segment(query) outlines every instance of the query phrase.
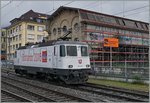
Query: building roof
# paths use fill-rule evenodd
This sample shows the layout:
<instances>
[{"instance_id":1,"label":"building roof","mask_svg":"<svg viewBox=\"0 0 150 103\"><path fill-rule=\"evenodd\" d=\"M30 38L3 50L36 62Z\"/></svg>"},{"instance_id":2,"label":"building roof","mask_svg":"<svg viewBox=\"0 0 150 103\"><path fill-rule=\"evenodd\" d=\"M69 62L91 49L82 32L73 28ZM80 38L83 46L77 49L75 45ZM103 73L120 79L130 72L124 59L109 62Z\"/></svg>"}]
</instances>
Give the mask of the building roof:
<instances>
[{"instance_id":1,"label":"building roof","mask_svg":"<svg viewBox=\"0 0 150 103\"><path fill-rule=\"evenodd\" d=\"M143 22L144 21L132 20L130 19L117 16L110 15L106 14L93 11L91 11L83 9L78 8L66 7L62 6L58 8L48 19L49 20L51 20L55 18L55 16L59 15L60 13L61 12L65 10L72 10L78 12L79 12L79 13L81 17L81 22L83 22L93 24L107 26L105 25L113 27L128 29L132 29L145 31L147 32L148 31L149 23Z\"/></svg>"},{"instance_id":2,"label":"building roof","mask_svg":"<svg viewBox=\"0 0 150 103\"><path fill-rule=\"evenodd\" d=\"M32 21L36 22L36 19L39 19L37 18L45 20L49 17L51 16L46 14L35 12L33 10L29 10L29 11L25 13L18 18L16 18L10 21L12 25L14 23L15 23L19 21Z\"/></svg>"}]
</instances>

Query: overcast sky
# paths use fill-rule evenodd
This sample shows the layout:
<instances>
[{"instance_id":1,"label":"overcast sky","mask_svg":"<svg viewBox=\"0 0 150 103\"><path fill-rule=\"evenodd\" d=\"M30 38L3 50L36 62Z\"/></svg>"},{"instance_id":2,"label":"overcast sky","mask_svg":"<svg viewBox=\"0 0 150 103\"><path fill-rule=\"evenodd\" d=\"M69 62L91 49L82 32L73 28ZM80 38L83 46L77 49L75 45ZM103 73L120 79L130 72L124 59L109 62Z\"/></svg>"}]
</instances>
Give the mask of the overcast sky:
<instances>
[{"instance_id":1,"label":"overcast sky","mask_svg":"<svg viewBox=\"0 0 150 103\"><path fill-rule=\"evenodd\" d=\"M118 16L123 17L123 16L127 18L141 21L148 22L149 22L149 2L148 0L134 1L129 1L131 0L125 1L127 0L123 1L122 0L118 1L97 1L91 0L85 1L51 1L23 1L25 0L16 1L10 0L12 1L7 0L9 1L1 1L1 27L4 27L10 25L10 23L9 23L12 19L20 17L23 14L28 11L32 9L33 11L43 13L52 14L58 7L63 6L74 7L91 10L93 11L100 12L104 13ZM124 13L122 12L125 11Z\"/></svg>"}]
</instances>

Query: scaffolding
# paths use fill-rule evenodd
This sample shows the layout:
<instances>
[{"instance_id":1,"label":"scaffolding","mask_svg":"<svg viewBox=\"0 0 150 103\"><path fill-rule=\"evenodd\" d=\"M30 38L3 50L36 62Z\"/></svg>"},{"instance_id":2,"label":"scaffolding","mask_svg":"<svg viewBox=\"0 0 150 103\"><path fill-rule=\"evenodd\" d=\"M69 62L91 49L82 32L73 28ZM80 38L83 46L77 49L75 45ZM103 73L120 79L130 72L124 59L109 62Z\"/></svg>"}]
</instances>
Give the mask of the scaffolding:
<instances>
[{"instance_id":1,"label":"scaffolding","mask_svg":"<svg viewBox=\"0 0 150 103\"><path fill-rule=\"evenodd\" d=\"M142 79L148 79L149 74L148 73L149 61L148 50L149 52L148 43L148 32L146 36L145 34L141 34L141 36L139 36L132 34L125 34L125 32L122 33L116 32L117 33L105 31L100 31L94 30L96 31L90 30L84 30L85 34L87 35L87 39L83 41L89 44L90 50L89 49L90 55L90 59L93 70L95 71L97 75L106 76L113 76L129 78L133 78L133 76L137 75L141 76ZM112 47L105 47L104 44L104 38L107 38L105 37L114 38L118 38L119 42L119 46L118 48Z\"/></svg>"}]
</instances>

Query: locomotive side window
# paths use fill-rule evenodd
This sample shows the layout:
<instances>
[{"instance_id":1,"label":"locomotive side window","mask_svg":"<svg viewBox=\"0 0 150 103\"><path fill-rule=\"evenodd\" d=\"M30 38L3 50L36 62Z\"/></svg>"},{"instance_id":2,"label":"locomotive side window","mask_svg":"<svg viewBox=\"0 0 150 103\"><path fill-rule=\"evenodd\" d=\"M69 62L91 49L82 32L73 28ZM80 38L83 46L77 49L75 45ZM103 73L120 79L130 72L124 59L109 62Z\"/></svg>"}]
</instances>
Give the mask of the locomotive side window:
<instances>
[{"instance_id":1,"label":"locomotive side window","mask_svg":"<svg viewBox=\"0 0 150 103\"><path fill-rule=\"evenodd\" d=\"M77 47L75 46L67 46L67 56L77 56Z\"/></svg>"},{"instance_id":2,"label":"locomotive side window","mask_svg":"<svg viewBox=\"0 0 150 103\"><path fill-rule=\"evenodd\" d=\"M65 46L64 45L60 45L60 57L65 57Z\"/></svg>"},{"instance_id":3,"label":"locomotive side window","mask_svg":"<svg viewBox=\"0 0 150 103\"><path fill-rule=\"evenodd\" d=\"M54 47L54 56L56 56L56 47Z\"/></svg>"},{"instance_id":4,"label":"locomotive side window","mask_svg":"<svg viewBox=\"0 0 150 103\"><path fill-rule=\"evenodd\" d=\"M88 56L88 54L87 47L85 46L81 46L81 56Z\"/></svg>"}]
</instances>

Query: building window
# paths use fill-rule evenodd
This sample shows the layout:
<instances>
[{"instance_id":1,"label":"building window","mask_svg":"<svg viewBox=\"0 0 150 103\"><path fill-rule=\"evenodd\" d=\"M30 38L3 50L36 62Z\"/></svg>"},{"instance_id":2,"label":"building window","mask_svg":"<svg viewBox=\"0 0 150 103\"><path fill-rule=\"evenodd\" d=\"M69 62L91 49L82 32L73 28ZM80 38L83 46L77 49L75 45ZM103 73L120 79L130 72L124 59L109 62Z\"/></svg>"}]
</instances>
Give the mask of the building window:
<instances>
[{"instance_id":1,"label":"building window","mask_svg":"<svg viewBox=\"0 0 150 103\"><path fill-rule=\"evenodd\" d=\"M39 19L37 19L35 20L39 23L43 23L43 20Z\"/></svg>"},{"instance_id":2,"label":"building window","mask_svg":"<svg viewBox=\"0 0 150 103\"><path fill-rule=\"evenodd\" d=\"M19 31L19 26L16 27L16 32Z\"/></svg>"},{"instance_id":3,"label":"building window","mask_svg":"<svg viewBox=\"0 0 150 103\"><path fill-rule=\"evenodd\" d=\"M34 26L33 25L29 25L28 24L27 29L30 30L34 31Z\"/></svg>"},{"instance_id":4,"label":"building window","mask_svg":"<svg viewBox=\"0 0 150 103\"><path fill-rule=\"evenodd\" d=\"M6 42L6 38L4 38L4 42Z\"/></svg>"},{"instance_id":5,"label":"building window","mask_svg":"<svg viewBox=\"0 0 150 103\"><path fill-rule=\"evenodd\" d=\"M18 49L18 44L16 44L16 49Z\"/></svg>"},{"instance_id":6,"label":"building window","mask_svg":"<svg viewBox=\"0 0 150 103\"><path fill-rule=\"evenodd\" d=\"M13 28L13 34L15 32L15 28Z\"/></svg>"},{"instance_id":7,"label":"building window","mask_svg":"<svg viewBox=\"0 0 150 103\"><path fill-rule=\"evenodd\" d=\"M81 18L84 19L88 19L87 13L81 13Z\"/></svg>"},{"instance_id":8,"label":"building window","mask_svg":"<svg viewBox=\"0 0 150 103\"><path fill-rule=\"evenodd\" d=\"M63 32L66 33L67 31L67 26L63 26Z\"/></svg>"},{"instance_id":9,"label":"building window","mask_svg":"<svg viewBox=\"0 0 150 103\"><path fill-rule=\"evenodd\" d=\"M21 47L21 43L19 43L19 47Z\"/></svg>"},{"instance_id":10,"label":"building window","mask_svg":"<svg viewBox=\"0 0 150 103\"><path fill-rule=\"evenodd\" d=\"M74 25L74 31L77 32L79 31L79 25L80 24L76 23Z\"/></svg>"},{"instance_id":11,"label":"building window","mask_svg":"<svg viewBox=\"0 0 150 103\"><path fill-rule=\"evenodd\" d=\"M34 40L34 34L28 34L27 38L29 39L27 40Z\"/></svg>"},{"instance_id":12,"label":"building window","mask_svg":"<svg viewBox=\"0 0 150 103\"><path fill-rule=\"evenodd\" d=\"M38 31L39 31L43 32L44 28L43 26L38 26Z\"/></svg>"},{"instance_id":13,"label":"building window","mask_svg":"<svg viewBox=\"0 0 150 103\"><path fill-rule=\"evenodd\" d=\"M43 38L43 35L37 35L37 42L42 42Z\"/></svg>"},{"instance_id":14,"label":"building window","mask_svg":"<svg viewBox=\"0 0 150 103\"><path fill-rule=\"evenodd\" d=\"M15 50L15 45L13 45L13 50Z\"/></svg>"},{"instance_id":15,"label":"building window","mask_svg":"<svg viewBox=\"0 0 150 103\"><path fill-rule=\"evenodd\" d=\"M2 36L5 36L5 32L2 32Z\"/></svg>"},{"instance_id":16,"label":"building window","mask_svg":"<svg viewBox=\"0 0 150 103\"><path fill-rule=\"evenodd\" d=\"M21 25L19 25L19 31L21 31Z\"/></svg>"},{"instance_id":17,"label":"building window","mask_svg":"<svg viewBox=\"0 0 150 103\"><path fill-rule=\"evenodd\" d=\"M136 27L135 22L128 20L123 20L123 21L126 27L127 26L132 27Z\"/></svg>"},{"instance_id":18,"label":"building window","mask_svg":"<svg viewBox=\"0 0 150 103\"><path fill-rule=\"evenodd\" d=\"M11 30L10 33L11 34L14 32Z\"/></svg>"},{"instance_id":19,"label":"building window","mask_svg":"<svg viewBox=\"0 0 150 103\"><path fill-rule=\"evenodd\" d=\"M21 40L21 34L19 34L19 40Z\"/></svg>"},{"instance_id":20,"label":"building window","mask_svg":"<svg viewBox=\"0 0 150 103\"><path fill-rule=\"evenodd\" d=\"M10 50L12 50L12 46L8 46L10 47Z\"/></svg>"},{"instance_id":21,"label":"building window","mask_svg":"<svg viewBox=\"0 0 150 103\"><path fill-rule=\"evenodd\" d=\"M33 20L33 17L30 17L31 20Z\"/></svg>"},{"instance_id":22,"label":"building window","mask_svg":"<svg viewBox=\"0 0 150 103\"><path fill-rule=\"evenodd\" d=\"M18 41L18 34L16 37L16 41Z\"/></svg>"},{"instance_id":23,"label":"building window","mask_svg":"<svg viewBox=\"0 0 150 103\"><path fill-rule=\"evenodd\" d=\"M53 34L56 35L56 28L53 29Z\"/></svg>"},{"instance_id":24,"label":"building window","mask_svg":"<svg viewBox=\"0 0 150 103\"><path fill-rule=\"evenodd\" d=\"M89 14L91 13L87 14L89 20L91 20L95 21L95 17L94 14Z\"/></svg>"},{"instance_id":25,"label":"building window","mask_svg":"<svg viewBox=\"0 0 150 103\"><path fill-rule=\"evenodd\" d=\"M8 38L8 42L12 43L10 42L12 42L12 38Z\"/></svg>"},{"instance_id":26,"label":"building window","mask_svg":"<svg viewBox=\"0 0 150 103\"><path fill-rule=\"evenodd\" d=\"M8 31L8 35L10 32L11 31Z\"/></svg>"},{"instance_id":27,"label":"building window","mask_svg":"<svg viewBox=\"0 0 150 103\"><path fill-rule=\"evenodd\" d=\"M122 19L118 19L120 25L123 26L124 26L123 20Z\"/></svg>"},{"instance_id":28,"label":"building window","mask_svg":"<svg viewBox=\"0 0 150 103\"><path fill-rule=\"evenodd\" d=\"M13 37L13 41L15 41L15 37Z\"/></svg>"},{"instance_id":29,"label":"building window","mask_svg":"<svg viewBox=\"0 0 150 103\"><path fill-rule=\"evenodd\" d=\"M1 44L1 48L4 48L5 45L3 44Z\"/></svg>"},{"instance_id":30,"label":"building window","mask_svg":"<svg viewBox=\"0 0 150 103\"><path fill-rule=\"evenodd\" d=\"M149 25L146 24L146 27L148 31L149 29Z\"/></svg>"}]
</instances>

